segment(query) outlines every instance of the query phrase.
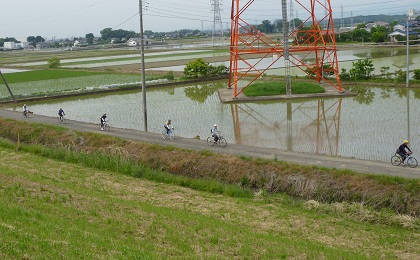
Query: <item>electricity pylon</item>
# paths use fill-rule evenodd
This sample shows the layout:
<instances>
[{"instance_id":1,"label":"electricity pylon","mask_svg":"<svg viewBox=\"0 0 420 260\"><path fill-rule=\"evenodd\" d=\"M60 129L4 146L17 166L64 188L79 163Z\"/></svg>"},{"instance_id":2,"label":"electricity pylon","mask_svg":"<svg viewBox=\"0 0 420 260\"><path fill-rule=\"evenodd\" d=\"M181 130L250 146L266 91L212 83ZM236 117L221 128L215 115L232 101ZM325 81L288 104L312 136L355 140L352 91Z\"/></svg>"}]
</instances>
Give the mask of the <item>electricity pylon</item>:
<instances>
[{"instance_id":1,"label":"electricity pylon","mask_svg":"<svg viewBox=\"0 0 420 260\"><path fill-rule=\"evenodd\" d=\"M334 25L330 0L294 0L294 2L304 10L304 14L300 13L300 17L307 16L302 22L286 34L278 41L273 40L246 21L244 17L249 17L247 11L252 5L258 3L258 0L232 0L231 21L230 64L229 88L234 87L234 97L238 96L244 89L257 80L269 69L277 65L282 61L286 64L290 63L304 72L319 83L329 84L339 91L343 90L340 82ZM271 10L278 10L280 16L287 8L285 7L286 1L282 1L281 4L273 4ZM238 90L238 83L242 79L245 83L242 88ZM288 26L288 22L282 24Z\"/></svg>"},{"instance_id":2,"label":"electricity pylon","mask_svg":"<svg viewBox=\"0 0 420 260\"><path fill-rule=\"evenodd\" d=\"M219 0L210 0L211 2L212 9L213 13L213 17L212 36L212 46L216 45L215 44L215 41L219 43L220 44L224 45L223 26L221 16L221 8L222 2L221 4Z\"/></svg>"}]
</instances>

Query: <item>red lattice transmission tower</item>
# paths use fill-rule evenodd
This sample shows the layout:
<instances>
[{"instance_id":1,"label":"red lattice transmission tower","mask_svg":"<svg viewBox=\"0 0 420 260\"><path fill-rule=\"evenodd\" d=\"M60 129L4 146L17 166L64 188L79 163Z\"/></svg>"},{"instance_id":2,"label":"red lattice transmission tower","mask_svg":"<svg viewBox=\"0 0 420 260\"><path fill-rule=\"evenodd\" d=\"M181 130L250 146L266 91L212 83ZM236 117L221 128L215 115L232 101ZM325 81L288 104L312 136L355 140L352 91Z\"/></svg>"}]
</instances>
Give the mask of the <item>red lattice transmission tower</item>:
<instances>
[{"instance_id":1,"label":"red lattice transmission tower","mask_svg":"<svg viewBox=\"0 0 420 260\"><path fill-rule=\"evenodd\" d=\"M273 39L263 33L246 21L247 11L257 0L232 0L231 17L230 69L228 88L234 88L234 97L238 96L244 89L257 80L270 68L277 67L283 61L286 73L286 81L290 65L297 67L319 83L332 85L337 91L342 91L341 80L340 82L333 17L330 0L292 0L299 9L299 17L306 17L301 24L295 24L294 30L288 30L287 11L284 0L270 6L270 10L279 10L279 17L283 17L283 22L286 26L280 39ZM238 88L239 81L241 86Z\"/></svg>"}]
</instances>

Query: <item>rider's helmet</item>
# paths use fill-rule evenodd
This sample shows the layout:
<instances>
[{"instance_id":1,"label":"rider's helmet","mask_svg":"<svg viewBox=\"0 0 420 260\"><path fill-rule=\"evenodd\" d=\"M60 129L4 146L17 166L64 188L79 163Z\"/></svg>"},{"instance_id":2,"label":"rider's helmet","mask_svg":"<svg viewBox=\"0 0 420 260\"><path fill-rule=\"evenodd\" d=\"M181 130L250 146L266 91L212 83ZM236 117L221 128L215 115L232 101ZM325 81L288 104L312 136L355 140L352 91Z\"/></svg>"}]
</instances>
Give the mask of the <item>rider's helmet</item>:
<instances>
[{"instance_id":1,"label":"rider's helmet","mask_svg":"<svg viewBox=\"0 0 420 260\"><path fill-rule=\"evenodd\" d=\"M217 127L216 123L215 125L214 123L214 127Z\"/></svg>"},{"instance_id":2,"label":"rider's helmet","mask_svg":"<svg viewBox=\"0 0 420 260\"><path fill-rule=\"evenodd\" d=\"M403 142L404 144L408 144L410 142L408 140L404 140Z\"/></svg>"},{"instance_id":3,"label":"rider's helmet","mask_svg":"<svg viewBox=\"0 0 420 260\"><path fill-rule=\"evenodd\" d=\"M171 121L171 119L168 119L169 124Z\"/></svg>"}]
</instances>

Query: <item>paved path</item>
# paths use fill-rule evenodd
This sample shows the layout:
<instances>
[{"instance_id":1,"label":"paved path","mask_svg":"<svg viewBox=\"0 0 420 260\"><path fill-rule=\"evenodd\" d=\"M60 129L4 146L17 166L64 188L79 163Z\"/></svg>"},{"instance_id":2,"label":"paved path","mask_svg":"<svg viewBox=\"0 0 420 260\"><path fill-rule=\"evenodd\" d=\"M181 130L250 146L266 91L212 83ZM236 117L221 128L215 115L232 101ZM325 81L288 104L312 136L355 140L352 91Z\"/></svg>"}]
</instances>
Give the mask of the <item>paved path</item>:
<instances>
[{"instance_id":1,"label":"paved path","mask_svg":"<svg viewBox=\"0 0 420 260\"><path fill-rule=\"evenodd\" d=\"M357 172L364 173L381 174L411 178L420 178L420 166L413 169L406 166L393 166L390 162L388 163L377 161L372 161L349 158L337 157L315 154L293 152L276 149L255 147L232 144L228 144L226 148L208 146L205 140L176 137L175 140L167 140L162 138L159 134L135 130L115 128L111 125L111 132L106 132L100 131L98 124L93 124L70 120L65 124L60 124L56 117L49 117L33 114L28 118L23 118L22 113L3 109L0 109L0 117L26 121L29 122L36 122L57 125L80 131L84 131L95 132L114 136L130 140L134 140L163 145L171 145L182 148L193 150L209 150L216 153L239 155L250 157L284 161L297 164L323 167L341 169L349 169Z\"/></svg>"}]
</instances>

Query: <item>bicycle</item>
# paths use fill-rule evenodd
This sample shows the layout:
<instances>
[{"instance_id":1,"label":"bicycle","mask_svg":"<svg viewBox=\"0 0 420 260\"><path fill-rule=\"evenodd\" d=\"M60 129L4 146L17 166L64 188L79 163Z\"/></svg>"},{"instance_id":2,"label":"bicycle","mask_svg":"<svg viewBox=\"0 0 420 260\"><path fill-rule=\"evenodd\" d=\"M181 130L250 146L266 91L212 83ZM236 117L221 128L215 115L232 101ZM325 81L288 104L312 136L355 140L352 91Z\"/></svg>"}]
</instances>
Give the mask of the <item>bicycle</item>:
<instances>
[{"instance_id":1,"label":"bicycle","mask_svg":"<svg viewBox=\"0 0 420 260\"><path fill-rule=\"evenodd\" d=\"M227 146L227 142L225 138L223 136L219 135L219 137L217 141L215 141L213 136L209 136L207 139L207 144L210 146L218 145L224 148L225 147Z\"/></svg>"},{"instance_id":2,"label":"bicycle","mask_svg":"<svg viewBox=\"0 0 420 260\"><path fill-rule=\"evenodd\" d=\"M175 136L174 132L174 128L171 128L171 130L170 128L168 132L167 129L164 129L162 132L162 137L165 139L169 138L169 139L173 140Z\"/></svg>"},{"instance_id":3,"label":"bicycle","mask_svg":"<svg viewBox=\"0 0 420 260\"><path fill-rule=\"evenodd\" d=\"M391 158L391 162L394 166L398 166L402 164L403 161L401 155L397 154L399 153L397 151ZM412 156L411 157L411 152L406 159L406 163L410 168L414 168L417 167L418 164L417 159Z\"/></svg>"},{"instance_id":4,"label":"bicycle","mask_svg":"<svg viewBox=\"0 0 420 260\"><path fill-rule=\"evenodd\" d=\"M60 123L64 123L65 124L66 123L66 119L65 119L64 115L62 116L58 116L58 120Z\"/></svg>"},{"instance_id":5,"label":"bicycle","mask_svg":"<svg viewBox=\"0 0 420 260\"><path fill-rule=\"evenodd\" d=\"M102 131L110 131L110 126L108 122L109 121L105 121L102 126L101 122L100 124L99 122L99 129Z\"/></svg>"}]
</instances>

